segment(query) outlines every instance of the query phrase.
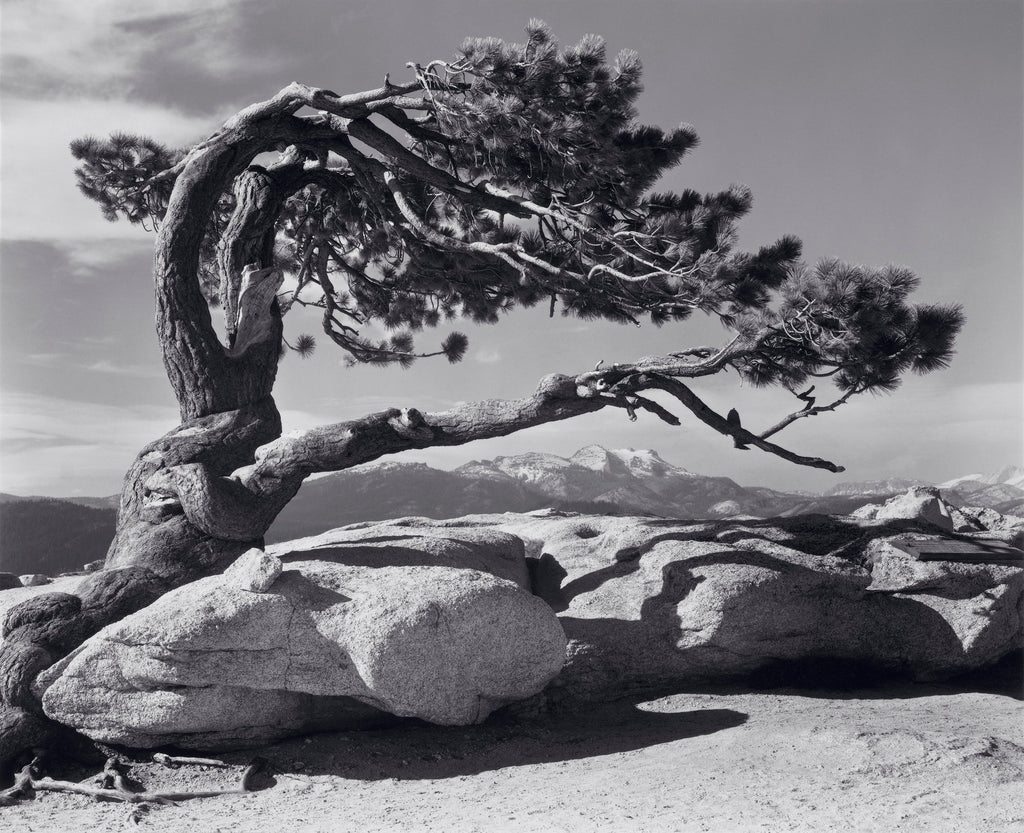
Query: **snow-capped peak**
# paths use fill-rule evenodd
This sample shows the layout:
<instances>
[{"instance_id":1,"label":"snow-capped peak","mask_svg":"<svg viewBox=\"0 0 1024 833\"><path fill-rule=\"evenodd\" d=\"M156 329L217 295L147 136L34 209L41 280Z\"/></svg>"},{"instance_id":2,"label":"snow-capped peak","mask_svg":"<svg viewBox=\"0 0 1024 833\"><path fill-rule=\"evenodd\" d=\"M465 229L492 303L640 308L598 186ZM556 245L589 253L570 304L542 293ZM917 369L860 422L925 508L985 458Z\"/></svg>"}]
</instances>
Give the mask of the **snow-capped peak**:
<instances>
[{"instance_id":1,"label":"snow-capped peak","mask_svg":"<svg viewBox=\"0 0 1024 833\"><path fill-rule=\"evenodd\" d=\"M1013 465L1007 465L994 474L972 474L955 478L939 485L939 488L953 489L973 483L987 485L995 485L1002 484L1024 489L1024 467Z\"/></svg>"},{"instance_id":2,"label":"snow-capped peak","mask_svg":"<svg viewBox=\"0 0 1024 833\"><path fill-rule=\"evenodd\" d=\"M1016 465L1007 465L998 472L989 476L991 479L987 481L993 484L999 483L1024 488L1024 467Z\"/></svg>"},{"instance_id":3,"label":"snow-capped peak","mask_svg":"<svg viewBox=\"0 0 1024 833\"><path fill-rule=\"evenodd\" d=\"M649 449L636 449L630 448L609 450L599 445L590 445L579 450L570 458L572 463L596 471L611 473L627 473L645 475L662 476L666 474L686 475L690 473L665 461L656 451Z\"/></svg>"}]
</instances>

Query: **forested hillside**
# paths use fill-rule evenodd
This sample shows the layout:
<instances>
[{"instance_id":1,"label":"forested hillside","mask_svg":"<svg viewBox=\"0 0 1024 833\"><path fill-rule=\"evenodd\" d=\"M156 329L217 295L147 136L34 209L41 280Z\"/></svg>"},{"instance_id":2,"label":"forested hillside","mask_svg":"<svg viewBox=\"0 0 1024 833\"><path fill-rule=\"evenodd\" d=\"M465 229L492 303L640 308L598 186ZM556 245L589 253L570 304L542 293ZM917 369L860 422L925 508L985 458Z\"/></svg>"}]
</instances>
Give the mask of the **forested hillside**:
<instances>
[{"instance_id":1,"label":"forested hillside","mask_svg":"<svg viewBox=\"0 0 1024 833\"><path fill-rule=\"evenodd\" d=\"M81 569L84 564L104 557L114 533L116 511L111 508L95 508L59 499L39 498L23 499L6 497L0 504L0 571L18 574L37 573L52 575Z\"/></svg>"}]
</instances>

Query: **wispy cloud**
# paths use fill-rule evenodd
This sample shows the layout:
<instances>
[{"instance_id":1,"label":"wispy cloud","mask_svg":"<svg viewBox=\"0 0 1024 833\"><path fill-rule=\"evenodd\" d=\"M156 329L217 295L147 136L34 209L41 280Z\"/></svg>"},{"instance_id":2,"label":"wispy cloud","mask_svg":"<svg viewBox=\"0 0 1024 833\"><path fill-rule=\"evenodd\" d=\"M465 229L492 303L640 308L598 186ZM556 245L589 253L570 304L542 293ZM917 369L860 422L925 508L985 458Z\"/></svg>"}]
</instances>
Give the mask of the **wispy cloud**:
<instances>
[{"instance_id":1,"label":"wispy cloud","mask_svg":"<svg viewBox=\"0 0 1024 833\"><path fill-rule=\"evenodd\" d=\"M194 63L213 73L241 70L245 58L230 37L234 21L247 4L238 0L147 0L146 4L125 0L92 0L85 4L77 0L15 0L5 4L5 87L18 95L48 94L56 91L69 96L102 83L113 97L129 93L133 78L148 55L158 48L174 51L178 60Z\"/></svg>"},{"instance_id":2,"label":"wispy cloud","mask_svg":"<svg viewBox=\"0 0 1024 833\"><path fill-rule=\"evenodd\" d=\"M40 367L49 367L62 366L69 363L70 356L68 353L48 352L43 353L33 353L25 354L21 359L22 363Z\"/></svg>"},{"instance_id":3,"label":"wispy cloud","mask_svg":"<svg viewBox=\"0 0 1024 833\"><path fill-rule=\"evenodd\" d=\"M0 401L0 432L4 438L0 451L0 490L24 494L35 493L58 495L81 494L107 494L116 491L126 470L141 447L165 433L178 423L178 413L171 407L141 406L119 407L34 394L5 392Z\"/></svg>"},{"instance_id":4,"label":"wispy cloud","mask_svg":"<svg viewBox=\"0 0 1024 833\"><path fill-rule=\"evenodd\" d=\"M493 349L481 350L476 352L473 357L476 362L483 364L494 364L500 362L503 358L500 351Z\"/></svg>"},{"instance_id":5,"label":"wispy cloud","mask_svg":"<svg viewBox=\"0 0 1024 833\"><path fill-rule=\"evenodd\" d=\"M61 368L68 372L82 372L97 373L138 378L163 378L165 374L162 368L157 364L122 363L109 359L101 359L90 362L81 361L80 351L71 351L67 352L54 352L29 354L21 358L22 363L37 367L52 368ZM96 340L96 344L105 347L117 342Z\"/></svg>"},{"instance_id":6,"label":"wispy cloud","mask_svg":"<svg viewBox=\"0 0 1024 833\"><path fill-rule=\"evenodd\" d=\"M71 275L80 279L104 278L111 269L122 264L129 257L145 257L152 260L153 238L150 233L125 239L108 239L99 244L93 239L78 240L70 239L55 240L54 245L66 256ZM93 206L80 197L83 203L92 208Z\"/></svg>"},{"instance_id":7,"label":"wispy cloud","mask_svg":"<svg viewBox=\"0 0 1024 833\"><path fill-rule=\"evenodd\" d=\"M26 452L34 452L40 450L74 447L89 448L96 443L86 443L76 438L57 434L26 430L15 427L5 431L0 440L0 454L7 455L16 455Z\"/></svg>"},{"instance_id":8,"label":"wispy cloud","mask_svg":"<svg viewBox=\"0 0 1024 833\"><path fill-rule=\"evenodd\" d=\"M165 375L162 369L157 366L134 364L118 364L108 360L101 360L82 368L91 372L95 372L140 378L161 378Z\"/></svg>"},{"instance_id":9,"label":"wispy cloud","mask_svg":"<svg viewBox=\"0 0 1024 833\"><path fill-rule=\"evenodd\" d=\"M88 134L105 135L117 130L150 135L169 145L185 145L210 132L211 120L185 116L179 111L150 104L98 99L52 100L29 100L6 96L4 103L3 153L0 162L0 178L3 184L2 233L6 239L114 239L152 242L152 235L141 228L124 222L111 223L104 220L96 206L81 195L76 186L74 174L75 162L68 149L71 140ZM115 253L77 251L80 267L101 262Z\"/></svg>"}]
</instances>

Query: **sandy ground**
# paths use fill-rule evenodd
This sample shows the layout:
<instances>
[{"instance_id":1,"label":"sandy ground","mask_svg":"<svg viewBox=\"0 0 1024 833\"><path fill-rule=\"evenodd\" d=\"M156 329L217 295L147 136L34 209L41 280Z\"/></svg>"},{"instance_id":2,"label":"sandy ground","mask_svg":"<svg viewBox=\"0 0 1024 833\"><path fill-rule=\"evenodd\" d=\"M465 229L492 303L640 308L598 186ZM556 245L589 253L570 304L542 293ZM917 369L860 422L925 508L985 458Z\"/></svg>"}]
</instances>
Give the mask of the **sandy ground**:
<instances>
[{"instance_id":1,"label":"sandy ground","mask_svg":"<svg viewBox=\"0 0 1024 833\"><path fill-rule=\"evenodd\" d=\"M164 769L141 757L131 773L150 789L203 789L232 786L255 753L269 760L273 772L260 792L190 801L152 810L134 829L126 805L94 802L84 797L44 792L16 807L0 808L0 829L27 831L107 831L131 829L196 832L309 833L316 831L552 831L815 831L957 831L1024 831L1024 708L1018 676L1008 682L952 686L904 685L853 691L777 689L762 692L718 690L595 707L584 714L551 716L531 722L497 721L470 728L444 728L419 724L398 729L320 735L224 756L230 769ZM91 774L78 770L67 777L93 784Z\"/></svg>"}]
</instances>

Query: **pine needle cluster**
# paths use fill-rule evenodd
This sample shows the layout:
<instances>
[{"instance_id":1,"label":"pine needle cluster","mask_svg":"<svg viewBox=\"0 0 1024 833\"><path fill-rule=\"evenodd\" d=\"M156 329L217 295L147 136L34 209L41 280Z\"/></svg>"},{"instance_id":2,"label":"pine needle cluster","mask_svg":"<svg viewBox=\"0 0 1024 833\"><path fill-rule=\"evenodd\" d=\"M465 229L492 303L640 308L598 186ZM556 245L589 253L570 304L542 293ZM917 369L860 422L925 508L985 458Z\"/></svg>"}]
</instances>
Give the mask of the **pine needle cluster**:
<instances>
[{"instance_id":1,"label":"pine needle cluster","mask_svg":"<svg viewBox=\"0 0 1024 833\"><path fill-rule=\"evenodd\" d=\"M637 122L636 102L643 86L638 55L625 51L609 64L603 40L592 35L564 48L541 21L530 21L524 44L485 38L468 39L452 59L413 67L413 92L385 93L346 123L331 116L309 118L318 136L283 153L298 185L281 201L274 231L276 264L294 277L296 289L280 299L282 314L297 304L321 309L324 333L356 362L409 365L420 355L443 355L455 363L467 353L466 336L452 332L434 352L418 352L413 334L459 318L490 324L515 307L543 304L575 317L660 325L684 320L697 311L717 317L750 345L736 368L754 385L802 386L815 376L830 376L843 392L891 391L906 371L925 373L948 365L963 314L957 306L913 306L906 299L919 281L905 268L873 270L829 260L811 268L801 262L801 242L790 235L750 253L737 248L738 222L752 207L751 191L737 184L715 194L652 192L659 179L699 143L689 125L667 130ZM176 167L186 156L144 138L116 134L106 141L83 139L73 145L80 188L111 219L159 223L170 197ZM212 304L231 282L217 277L217 255L236 205L227 182L211 216L197 219L206 230L197 277ZM293 347L302 355L312 352L312 337L302 337ZM323 140L324 125L337 124L337 135Z\"/></svg>"}]
</instances>

